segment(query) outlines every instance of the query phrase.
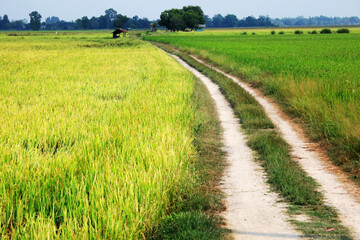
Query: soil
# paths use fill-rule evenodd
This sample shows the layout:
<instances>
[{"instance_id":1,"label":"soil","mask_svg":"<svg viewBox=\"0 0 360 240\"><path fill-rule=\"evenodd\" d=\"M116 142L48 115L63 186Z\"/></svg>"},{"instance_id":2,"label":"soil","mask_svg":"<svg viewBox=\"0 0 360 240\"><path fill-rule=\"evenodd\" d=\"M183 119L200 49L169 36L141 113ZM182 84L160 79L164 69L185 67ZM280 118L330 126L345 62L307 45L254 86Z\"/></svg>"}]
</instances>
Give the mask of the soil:
<instances>
[{"instance_id":1,"label":"soil","mask_svg":"<svg viewBox=\"0 0 360 240\"><path fill-rule=\"evenodd\" d=\"M209 67L219 72L238 83L241 87L254 97L264 109L267 115L272 121L288 144L291 146L293 159L297 161L307 173L307 174L313 178L321 185L319 190L323 192L326 202L337 209L341 222L352 231L354 239L360 239L360 191L357 185L350 181L342 171L330 161L325 152L318 144L310 142L306 137L300 126L290 119L280 108L280 107L259 91L239 79L216 68L193 56L192 57L196 60Z\"/></svg>"},{"instance_id":2,"label":"soil","mask_svg":"<svg viewBox=\"0 0 360 240\"><path fill-rule=\"evenodd\" d=\"M235 117L232 109L229 104L221 93L218 86L206 77L177 57L173 56L177 61L191 72L205 84L214 100L222 127L224 131L223 136L224 149L227 155L228 166L222 181L223 190L226 196L225 201L227 210L222 214L227 223L227 228L231 229L235 239L294 239L301 238L301 234L294 230L288 221L287 216L284 212L287 205L280 203L280 197L275 193L270 191L269 187L266 183L266 177L260 165L255 162L252 150L246 144L245 137L241 130L241 126Z\"/></svg>"}]
</instances>

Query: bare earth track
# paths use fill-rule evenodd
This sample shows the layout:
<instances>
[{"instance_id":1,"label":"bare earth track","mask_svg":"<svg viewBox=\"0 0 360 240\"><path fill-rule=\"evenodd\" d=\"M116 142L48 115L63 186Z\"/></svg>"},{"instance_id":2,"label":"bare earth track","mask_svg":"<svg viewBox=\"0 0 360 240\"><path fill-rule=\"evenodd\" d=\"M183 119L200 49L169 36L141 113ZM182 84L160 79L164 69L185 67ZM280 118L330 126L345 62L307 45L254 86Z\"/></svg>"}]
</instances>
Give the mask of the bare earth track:
<instances>
[{"instance_id":1,"label":"bare earth track","mask_svg":"<svg viewBox=\"0 0 360 240\"><path fill-rule=\"evenodd\" d=\"M353 233L354 239L360 239L360 213L359 188L349 181L342 174L337 171L337 167L332 164L322 151L318 151L315 143L310 143L297 125L292 122L278 106L269 99L260 93L260 91L253 88L239 79L216 68L193 56L192 57L197 61L217 71L231 79L238 84L245 90L255 98L264 109L267 115L281 133L287 143L291 146L293 159L299 162L304 170L321 185L320 189L323 193L327 202L331 205L336 208L344 225L348 227Z\"/></svg>"},{"instance_id":2,"label":"bare earth track","mask_svg":"<svg viewBox=\"0 0 360 240\"><path fill-rule=\"evenodd\" d=\"M229 166L225 174L223 181L227 210L224 214L228 227L233 233L234 239L296 239L302 236L293 229L283 213L284 205L278 202L279 199L276 193L270 193L268 185L265 182L265 177L260 166L254 161L251 150L246 144L245 138L240 129L240 125L233 112L229 104L221 93L218 86L209 79L188 65L178 57L173 56L178 62L190 71L205 84L214 100L219 116L222 128L224 129L224 144Z\"/></svg>"}]
</instances>

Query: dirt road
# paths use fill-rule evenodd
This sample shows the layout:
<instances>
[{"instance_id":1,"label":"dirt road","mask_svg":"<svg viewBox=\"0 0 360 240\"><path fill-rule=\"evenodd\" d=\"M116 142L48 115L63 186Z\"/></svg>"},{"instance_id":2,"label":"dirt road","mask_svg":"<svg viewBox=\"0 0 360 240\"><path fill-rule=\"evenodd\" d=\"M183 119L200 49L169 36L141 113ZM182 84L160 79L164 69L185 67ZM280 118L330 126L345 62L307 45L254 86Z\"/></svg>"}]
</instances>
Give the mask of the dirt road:
<instances>
[{"instance_id":1,"label":"dirt road","mask_svg":"<svg viewBox=\"0 0 360 240\"><path fill-rule=\"evenodd\" d=\"M217 85L213 83L206 77L188 65L176 56L173 56L178 62L190 71L205 84L214 100L219 116L222 128L224 129L224 136L223 140L229 166L226 172L222 182L226 196L226 203L227 209L224 216L228 224L228 228L232 230L235 239L296 239L302 237L299 233L295 231L287 221L283 211L285 206L277 202L279 199L276 193L270 193L269 188L265 182L266 179L262 169L254 160L251 149L246 144L245 137L241 131L240 126L229 104L221 93Z\"/></svg>"}]
</instances>

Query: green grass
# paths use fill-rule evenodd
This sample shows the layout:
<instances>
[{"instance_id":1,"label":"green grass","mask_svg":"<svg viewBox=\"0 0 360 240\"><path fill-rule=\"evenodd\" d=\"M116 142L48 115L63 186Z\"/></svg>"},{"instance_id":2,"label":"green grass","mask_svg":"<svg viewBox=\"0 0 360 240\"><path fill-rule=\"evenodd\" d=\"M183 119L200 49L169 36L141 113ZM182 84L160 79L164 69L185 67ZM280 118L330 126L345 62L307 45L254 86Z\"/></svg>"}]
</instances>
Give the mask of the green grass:
<instances>
[{"instance_id":1,"label":"green grass","mask_svg":"<svg viewBox=\"0 0 360 240\"><path fill-rule=\"evenodd\" d=\"M246 92L237 84L232 80L194 60L185 53L176 51L170 46L158 43L154 43L169 52L179 56L192 66L213 80L220 88L232 106L242 126L249 138L248 143L251 148L259 154L258 158L267 173L268 181L274 190L280 193L284 200L290 204L288 212L292 219L293 224L308 237L312 238L329 239L350 239L349 232L340 222L336 213L332 208L325 205L322 194L317 190L317 185L314 180L305 173L297 163L292 160L289 151L289 147L283 139L279 135L259 104ZM309 216L309 222L304 223L296 220L296 215L303 214ZM329 227L334 227L337 231L331 232L324 231Z\"/></svg>"},{"instance_id":2,"label":"green grass","mask_svg":"<svg viewBox=\"0 0 360 240\"><path fill-rule=\"evenodd\" d=\"M203 33L185 33L163 34L145 37L145 39L169 44L198 56L260 88L267 94L273 96L285 109L289 113L302 120L310 137L326 146L334 162L339 165L355 179L360 179L360 108L360 67L360 34L358 28L350 28L351 34L308 34L294 35L295 29L282 29L287 34L283 35L271 35L269 29L263 30L259 29L256 36L242 35L243 30L208 31ZM306 33L312 29L301 29Z\"/></svg>"}]
</instances>

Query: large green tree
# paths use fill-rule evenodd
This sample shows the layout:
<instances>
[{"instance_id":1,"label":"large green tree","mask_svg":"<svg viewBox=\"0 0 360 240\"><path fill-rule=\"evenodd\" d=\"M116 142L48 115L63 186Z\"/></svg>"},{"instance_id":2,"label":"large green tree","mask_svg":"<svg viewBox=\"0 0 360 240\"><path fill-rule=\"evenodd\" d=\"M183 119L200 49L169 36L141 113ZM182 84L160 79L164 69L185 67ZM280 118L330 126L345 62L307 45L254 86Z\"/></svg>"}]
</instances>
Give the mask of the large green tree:
<instances>
[{"instance_id":1,"label":"large green tree","mask_svg":"<svg viewBox=\"0 0 360 240\"><path fill-rule=\"evenodd\" d=\"M34 11L29 14L30 18L30 27L31 29L36 31L40 29L41 27L41 20L42 16L36 11Z\"/></svg>"},{"instance_id":2,"label":"large green tree","mask_svg":"<svg viewBox=\"0 0 360 240\"><path fill-rule=\"evenodd\" d=\"M183 11L187 13L187 12L194 13L196 17L196 20L198 25L201 24L205 24L205 20L203 10L198 6L187 6L185 7L184 5L183 10Z\"/></svg>"},{"instance_id":3,"label":"large green tree","mask_svg":"<svg viewBox=\"0 0 360 240\"><path fill-rule=\"evenodd\" d=\"M199 6L186 6L188 7L183 7L183 9L172 9L161 12L159 24L161 26L165 26L168 30L173 31L183 31L187 29L187 28L192 30L198 28L200 24L204 24L205 22L204 16L203 12Z\"/></svg>"}]
</instances>

